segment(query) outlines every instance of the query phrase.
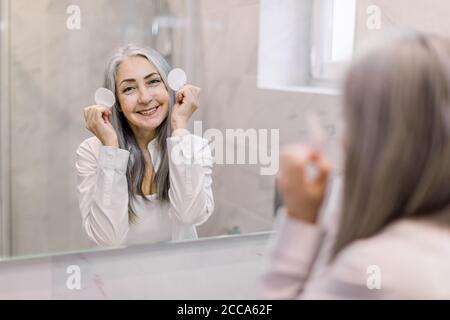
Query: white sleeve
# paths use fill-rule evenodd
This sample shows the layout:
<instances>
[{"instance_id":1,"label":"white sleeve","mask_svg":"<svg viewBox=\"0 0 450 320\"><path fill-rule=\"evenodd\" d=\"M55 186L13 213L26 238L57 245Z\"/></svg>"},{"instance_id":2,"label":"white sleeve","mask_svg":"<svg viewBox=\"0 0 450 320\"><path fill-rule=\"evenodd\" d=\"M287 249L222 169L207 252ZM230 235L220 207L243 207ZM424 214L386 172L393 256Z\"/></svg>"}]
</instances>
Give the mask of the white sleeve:
<instances>
[{"instance_id":1,"label":"white sleeve","mask_svg":"<svg viewBox=\"0 0 450 320\"><path fill-rule=\"evenodd\" d=\"M269 260L261 279L260 288L260 294L262 299L295 299L302 293L311 274L312 268L321 246L325 234L323 230L318 226L305 223L287 216L282 216L278 230L269 250Z\"/></svg>"},{"instance_id":2,"label":"white sleeve","mask_svg":"<svg viewBox=\"0 0 450 320\"><path fill-rule=\"evenodd\" d=\"M208 220L214 209L214 202L212 188L212 170L213 164L212 157L208 142L206 139L191 134L186 136L168 138L167 141L169 161L170 182L169 195L170 203L169 216L181 224L186 225L200 225Z\"/></svg>"},{"instance_id":3,"label":"white sleeve","mask_svg":"<svg viewBox=\"0 0 450 320\"><path fill-rule=\"evenodd\" d=\"M333 262L322 269L319 275L312 276L312 269L326 232L320 226L308 224L292 218L288 217L281 224L271 249L269 259L260 282L260 297L265 299L380 299L388 297L392 293L388 290L369 290L365 279L367 266L374 262L374 250L369 250L363 245L356 246L352 245L337 256ZM384 257L389 250L385 251L375 248ZM383 257L378 261L384 261Z\"/></svg>"},{"instance_id":4,"label":"white sleeve","mask_svg":"<svg viewBox=\"0 0 450 320\"><path fill-rule=\"evenodd\" d=\"M79 205L81 212L84 230L91 239L101 246L117 246L122 245L125 240L129 229L128 212L128 191L126 175L126 170L129 157L129 152L118 148L101 146L99 152L98 160L91 146L85 142L77 149L77 159L76 163Z\"/></svg>"}]
</instances>

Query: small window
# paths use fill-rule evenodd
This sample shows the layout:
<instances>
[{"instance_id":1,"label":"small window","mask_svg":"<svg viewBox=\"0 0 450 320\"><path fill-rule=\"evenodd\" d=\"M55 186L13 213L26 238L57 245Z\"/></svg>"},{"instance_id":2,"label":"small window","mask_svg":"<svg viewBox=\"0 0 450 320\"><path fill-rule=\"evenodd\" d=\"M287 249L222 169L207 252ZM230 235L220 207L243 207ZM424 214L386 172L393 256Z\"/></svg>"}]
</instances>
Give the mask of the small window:
<instances>
[{"instance_id":1,"label":"small window","mask_svg":"<svg viewBox=\"0 0 450 320\"><path fill-rule=\"evenodd\" d=\"M319 88L331 88L335 87L347 64L352 59L354 46L356 7L356 0L278 0L261 0L260 7L260 23L258 73L258 87L263 88L294 91L315 91Z\"/></svg>"},{"instance_id":2,"label":"small window","mask_svg":"<svg viewBox=\"0 0 450 320\"><path fill-rule=\"evenodd\" d=\"M313 17L314 21L313 26L313 33L311 47L311 79L313 84L335 83L340 77L345 69L347 63L352 60L354 47L356 11L356 0L314 0Z\"/></svg>"}]
</instances>

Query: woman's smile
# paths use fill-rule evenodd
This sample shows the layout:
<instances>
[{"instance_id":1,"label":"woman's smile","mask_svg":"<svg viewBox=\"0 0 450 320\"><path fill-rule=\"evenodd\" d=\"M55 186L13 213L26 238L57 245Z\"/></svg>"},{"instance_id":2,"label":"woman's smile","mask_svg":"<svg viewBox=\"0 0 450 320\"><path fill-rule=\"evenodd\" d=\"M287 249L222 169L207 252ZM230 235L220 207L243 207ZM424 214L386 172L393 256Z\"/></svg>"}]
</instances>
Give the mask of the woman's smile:
<instances>
[{"instance_id":1,"label":"woman's smile","mask_svg":"<svg viewBox=\"0 0 450 320\"><path fill-rule=\"evenodd\" d=\"M155 116L158 112L160 109L160 105L158 105L158 106L150 108L149 108L136 112L140 115L146 118L150 118Z\"/></svg>"}]
</instances>

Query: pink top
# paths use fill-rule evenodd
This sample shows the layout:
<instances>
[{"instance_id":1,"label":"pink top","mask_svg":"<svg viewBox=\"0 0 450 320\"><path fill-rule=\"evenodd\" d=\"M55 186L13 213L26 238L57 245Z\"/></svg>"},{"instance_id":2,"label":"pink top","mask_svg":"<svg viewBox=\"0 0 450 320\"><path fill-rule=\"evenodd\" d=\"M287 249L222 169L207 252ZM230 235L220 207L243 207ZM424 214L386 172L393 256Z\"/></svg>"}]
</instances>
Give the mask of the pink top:
<instances>
[{"instance_id":1,"label":"pink top","mask_svg":"<svg viewBox=\"0 0 450 320\"><path fill-rule=\"evenodd\" d=\"M271 245L269 261L261 280L261 294L264 299L435 299L450 299L450 228L433 225L428 223L409 220L398 221L390 225L377 235L370 238L356 241L343 250L331 264L326 263L334 237L333 229L327 232L325 226L308 224L282 214L277 233Z\"/></svg>"}]
</instances>

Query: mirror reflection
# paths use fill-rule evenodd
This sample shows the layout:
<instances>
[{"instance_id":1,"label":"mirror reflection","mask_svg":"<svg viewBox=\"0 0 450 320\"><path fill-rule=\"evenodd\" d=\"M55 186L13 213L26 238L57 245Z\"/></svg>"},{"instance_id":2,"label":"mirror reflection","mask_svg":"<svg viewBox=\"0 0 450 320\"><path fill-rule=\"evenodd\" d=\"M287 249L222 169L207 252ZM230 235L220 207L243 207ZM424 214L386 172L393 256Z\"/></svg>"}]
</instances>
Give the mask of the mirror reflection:
<instances>
[{"instance_id":1,"label":"mirror reflection","mask_svg":"<svg viewBox=\"0 0 450 320\"><path fill-rule=\"evenodd\" d=\"M196 227L208 220L214 209L212 186L212 156L206 139L188 133L187 126L192 115L199 107L200 88L187 84L175 92L168 86L169 64L159 53L149 48L128 45L118 49L107 64L105 79L105 87L115 94L117 102L111 107L93 105L84 109L86 127L95 136L84 141L77 151L77 170L80 207L85 231L94 242L102 246L116 246L135 243L190 240L198 239Z\"/></svg>"},{"instance_id":2,"label":"mirror reflection","mask_svg":"<svg viewBox=\"0 0 450 320\"><path fill-rule=\"evenodd\" d=\"M278 206L275 184L280 146L286 143L312 140L311 131L322 132L321 144L337 168L340 160L338 80L353 53L356 3L336 12L331 1L303 1L282 5L274 1L250 1L243 11L239 5L201 1L166 0L96 1L35 0L1 0L2 33L1 96L1 169L1 248L3 257L38 255L147 243L194 240L202 238L271 231ZM174 89L169 83L168 75L175 67L184 70L187 80ZM114 104L94 98L100 87L113 92ZM306 115L312 114L316 125L312 129ZM353 22L336 31L342 20Z\"/></svg>"}]
</instances>

